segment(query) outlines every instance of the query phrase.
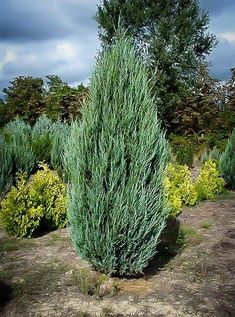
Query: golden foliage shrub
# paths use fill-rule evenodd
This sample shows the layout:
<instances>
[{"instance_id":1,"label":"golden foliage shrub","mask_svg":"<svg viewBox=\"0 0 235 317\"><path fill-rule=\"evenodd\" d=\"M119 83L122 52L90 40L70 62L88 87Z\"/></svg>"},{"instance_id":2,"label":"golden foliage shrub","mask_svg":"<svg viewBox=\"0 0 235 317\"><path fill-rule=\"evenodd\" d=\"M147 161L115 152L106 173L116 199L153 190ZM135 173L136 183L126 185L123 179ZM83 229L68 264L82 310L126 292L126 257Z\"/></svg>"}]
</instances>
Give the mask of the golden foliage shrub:
<instances>
[{"instance_id":1,"label":"golden foliage shrub","mask_svg":"<svg viewBox=\"0 0 235 317\"><path fill-rule=\"evenodd\" d=\"M45 229L52 229L61 228L65 226L67 222L66 209L66 193L65 186L60 179L56 172L49 169L47 165L41 165L42 170L40 170L33 176L31 181L27 182L25 174L19 174L17 181L1 204L0 222L5 231L10 235L21 237L31 237L34 231L42 226Z\"/></svg>"}]
</instances>

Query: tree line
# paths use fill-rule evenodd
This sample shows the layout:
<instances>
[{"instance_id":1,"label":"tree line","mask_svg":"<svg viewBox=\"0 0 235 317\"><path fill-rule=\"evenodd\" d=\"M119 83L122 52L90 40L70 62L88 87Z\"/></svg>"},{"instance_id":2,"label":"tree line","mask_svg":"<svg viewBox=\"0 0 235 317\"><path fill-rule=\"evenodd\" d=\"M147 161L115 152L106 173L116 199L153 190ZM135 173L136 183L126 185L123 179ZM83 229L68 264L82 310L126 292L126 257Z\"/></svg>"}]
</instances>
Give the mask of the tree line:
<instances>
[{"instance_id":1,"label":"tree line","mask_svg":"<svg viewBox=\"0 0 235 317\"><path fill-rule=\"evenodd\" d=\"M76 87L72 87L65 83L58 75L48 75L46 84L42 78L21 76L17 77L11 82L9 87L2 90L5 95L4 100L0 100L0 126L3 126L18 116L26 122L27 122L33 125L42 114L46 114L50 119L54 120L61 119L69 122L74 118L80 117L82 105L88 96L89 89L82 84L81 84Z\"/></svg>"}]
</instances>

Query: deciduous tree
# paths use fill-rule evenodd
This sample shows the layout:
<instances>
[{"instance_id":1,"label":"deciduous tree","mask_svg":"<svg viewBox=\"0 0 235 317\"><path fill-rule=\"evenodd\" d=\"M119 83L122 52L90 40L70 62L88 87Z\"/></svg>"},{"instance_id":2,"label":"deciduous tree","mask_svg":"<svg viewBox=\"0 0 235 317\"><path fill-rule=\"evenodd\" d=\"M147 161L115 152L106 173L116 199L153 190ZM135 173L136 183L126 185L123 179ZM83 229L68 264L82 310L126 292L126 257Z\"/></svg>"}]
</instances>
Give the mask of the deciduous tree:
<instances>
[{"instance_id":1,"label":"deciduous tree","mask_svg":"<svg viewBox=\"0 0 235 317\"><path fill-rule=\"evenodd\" d=\"M159 107L158 111L167 128L170 124L169 119L169 115L172 110L178 107L184 97L189 94L193 87L198 67L203 63L206 56L210 53L216 42L215 36L207 32L209 24L209 17L207 13L200 9L199 0L166 0L162 1L150 0L103 0L98 7L98 11L96 17L99 27L99 34L103 45L111 45L115 39L117 30L121 27L134 37L136 46L149 67L150 73L154 80L156 97L158 100Z\"/></svg>"}]
</instances>

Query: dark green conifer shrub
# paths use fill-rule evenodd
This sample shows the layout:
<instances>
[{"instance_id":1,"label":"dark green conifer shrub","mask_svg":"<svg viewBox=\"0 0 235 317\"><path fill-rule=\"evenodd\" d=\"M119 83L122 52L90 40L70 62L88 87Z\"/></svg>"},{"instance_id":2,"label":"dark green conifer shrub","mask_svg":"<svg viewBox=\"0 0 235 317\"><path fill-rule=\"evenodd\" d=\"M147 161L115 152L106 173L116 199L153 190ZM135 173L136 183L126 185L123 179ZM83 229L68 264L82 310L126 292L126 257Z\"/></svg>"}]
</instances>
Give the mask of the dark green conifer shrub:
<instances>
[{"instance_id":1,"label":"dark green conifer shrub","mask_svg":"<svg viewBox=\"0 0 235 317\"><path fill-rule=\"evenodd\" d=\"M1 135L0 136L0 194L2 193L5 187L8 183L11 183L12 177L11 172L12 174L13 168L13 158L12 147L10 143L9 145Z\"/></svg>"},{"instance_id":2,"label":"dark green conifer shrub","mask_svg":"<svg viewBox=\"0 0 235 317\"><path fill-rule=\"evenodd\" d=\"M189 142L184 144L183 144L178 150L177 154L176 159L178 163L178 164L182 165L186 165L190 167L194 166L193 165L194 153L193 145Z\"/></svg>"},{"instance_id":3,"label":"dark green conifer shrub","mask_svg":"<svg viewBox=\"0 0 235 317\"><path fill-rule=\"evenodd\" d=\"M50 155L51 166L62 176L64 170L63 165L63 157L65 148L65 144L66 146L70 131L70 127L67 123L57 120L53 125L53 135L51 148Z\"/></svg>"},{"instance_id":4,"label":"dark green conifer shrub","mask_svg":"<svg viewBox=\"0 0 235 317\"><path fill-rule=\"evenodd\" d=\"M165 205L163 183L164 171L167 158L165 137L161 130L156 114L155 104L151 94L148 79L148 71L137 56L130 40L121 37L112 48L103 52L98 61L91 79L89 104L82 111L83 120L80 126L76 122L72 126L71 136L65 151L65 163L69 177L69 203L68 212L71 240L77 252L92 263L95 268L106 273L124 275L142 272L156 252L156 246L159 241L159 236L165 225L169 210Z\"/></svg>"},{"instance_id":5,"label":"dark green conifer shrub","mask_svg":"<svg viewBox=\"0 0 235 317\"><path fill-rule=\"evenodd\" d=\"M209 156L208 151L206 148L202 153L201 155L200 162L203 164L207 161L209 160Z\"/></svg>"},{"instance_id":6,"label":"dark green conifer shrub","mask_svg":"<svg viewBox=\"0 0 235 317\"><path fill-rule=\"evenodd\" d=\"M211 160L220 161L221 153L217 147L215 145L209 154L209 159Z\"/></svg>"},{"instance_id":7,"label":"dark green conifer shrub","mask_svg":"<svg viewBox=\"0 0 235 317\"><path fill-rule=\"evenodd\" d=\"M223 177L226 182L231 188L235 188L235 129L234 129L229 139L228 140L226 148L224 152L221 157L221 172Z\"/></svg>"},{"instance_id":8,"label":"dark green conifer shrub","mask_svg":"<svg viewBox=\"0 0 235 317\"><path fill-rule=\"evenodd\" d=\"M35 166L36 162L36 157L33 151L31 137L31 129L30 125L19 119L16 119L7 125L5 130L6 136L9 140L12 147L14 163L14 167L15 171L19 171L24 172L29 175Z\"/></svg>"},{"instance_id":9,"label":"dark green conifer shrub","mask_svg":"<svg viewBox=\"0 0 235 317\"><path fill-rule=\"evenodd\" d=\"M218 166L220 161L221 156L221 152L219 150L215 145L212 150L211 150L208 155L208 151L206 150L205 149L201 156L201 162L203 165L206 161L211 160L215 161L217 164Z\"/></svg>"},{"instance_id":10,"label":"dark green conifer shrub","mask_svg":"<svg viewBox=\"0 0 235 317\"><path fill-rule=\"evenodd\" d=\"M38 162L45 162L49 163L50 161L50 154L52 139L52 131L51 131L53 123L52 122L46 115L41 115L43 116L40 116L35 124L32 129L32 146L33 150Z\"/></svg>"}]
</instances>

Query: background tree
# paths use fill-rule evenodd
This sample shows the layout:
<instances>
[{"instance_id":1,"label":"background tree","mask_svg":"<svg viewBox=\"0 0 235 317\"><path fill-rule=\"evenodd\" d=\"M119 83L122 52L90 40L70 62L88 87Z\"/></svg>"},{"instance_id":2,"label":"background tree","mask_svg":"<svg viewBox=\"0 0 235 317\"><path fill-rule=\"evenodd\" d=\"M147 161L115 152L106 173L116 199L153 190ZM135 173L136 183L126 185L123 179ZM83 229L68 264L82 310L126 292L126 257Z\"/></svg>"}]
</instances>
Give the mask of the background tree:
<instances>
[{"instance_id":1,"label":"background tree","mask_svg":"<svg viewBox=\"0 0 235 317\"><path fill-rule=\"evenodd\" d=\"M7 110L5 102L1 99L0 100L0 128L4 126L7 121Z\"/></svg>"},{"instance_id":2,"label":"background tree","mask_svg":"<svg viewBox=\"0 0 235 317\"><path fill-rule=\"evenodd\" d=\"M89 88L81 84L76 87L72 87L65 83L58 75L49 75L45 77L49 80L45 85L43 79L30 77L21 76L14 79L9 87L3 89L5 96L5 101L0 99L0 128L8 122L15 119L17 115L27 123L34 124L40 115L45 114L51 119L56 120L59 118L63 120L70 121L73 119L81 117L81 109L83 105L89 98Z\"/></svg>"},{"instance_id":3,"label":"background tree","mask_svg":"<svg viewBox=\"0 0 235 317\"><path fill-rule=\"evenodd\" d=\"M47 83L46 111L46 113L50 118L54 120L60 118L63 120L70 121L74 118L79 118L81 115L81 110L83 103L87 100L89 89L82 84L77 87L70 87L67 83L63 82L59 76L51 75L45 76L49 80Z\"/></svg>"},{"instance_id":4,"label":"background tree","mask_svg":"<svg viewBox=\"0 0 235 317\"><path fill-rule=\"evenodd\" d=\"M226 93L226 99L224 111L223 116L230 128L229 129L229 133L235 126L235 68L231 68L231 76L230 80L226 82L224 86Z\"/></svg>"},{"instance_id":5,"label":"background tree","mask_svg":"<svg viewBox=\"0 0 235 317\"><path fill-rule=\"evenodd\" d=\"M206 32L209 25L209 17L207 13L200 9L198 0L167 0L163 1L149 0L103 0L98 7L98 11L96 17L99 27L99 34L103 45L111 45L115 39L119 25L134 37L136 46L149 67L150 73L154 80L156 93L156 97L161 103L158 110L165 125L168 129L170 124L169 116L170 112L180 104L183 98L191 92L194 85L198 67L203 63L206 56L212 49L216 43L215 36Z\"/></svg>"},{"instance_id":6,"label":"background tree","mask_svg":"<svg viewBox=\"0 0 235 317\"><path fill-rule=\"evenodd\" d=\"M13 80L8 88L4 88L3 92L5 95L6 118L6 122L12 120L17 116L26 121L30 123L34 123L40 115L44 112L45 108L44 95L45 93L43 80L40 78L27 77L23 76L19 76Z\"/></svg>"},{"instance_id":7,"label":"background tree","mask_svg":"<svg viewBox=\"0 0 235 317\"><path fill-rule=\"evenodd\" d=\"M227 121L224 117L225 113L225 108L224 108L226 96L226 89L219 81L210 76L208 68L203 65L198 69L194 89L190 95L186 96L181 102L176 109L174 109L169 115L169 120L171 128L174 132L180 134L211 133L215 131L220 131L226 138L231 131L231 130Z\"/></svg>"},{"instance_id":8,"label":"background tree","mask_svg":"<svg viewBox=\"0 0 235 317\"><path fill-rule=\"evenodd\" d=\"M80 119L82 115L82 109L83 107L89 99L89 88L84 86L82 83L75 88L70 88L69 93L65 94L61 100L62 113L61 114L61 119L71 122L74 119Z\"/></svg>"},{"instance_id":9,"label":"background tree","mask_svg":"<svg viewBox=\"0 0 235 317\"><path fill-rule=\"evenodd\" d=\"M67 94L70 88L68 84L62 81L62 80L59 76L55 75L49 75L45 77L49 80L46 83L46 113L48 117L55 120L59 117L61 116L62 110L61 100L63 96Z\"/></svg>"}]
</instances>

